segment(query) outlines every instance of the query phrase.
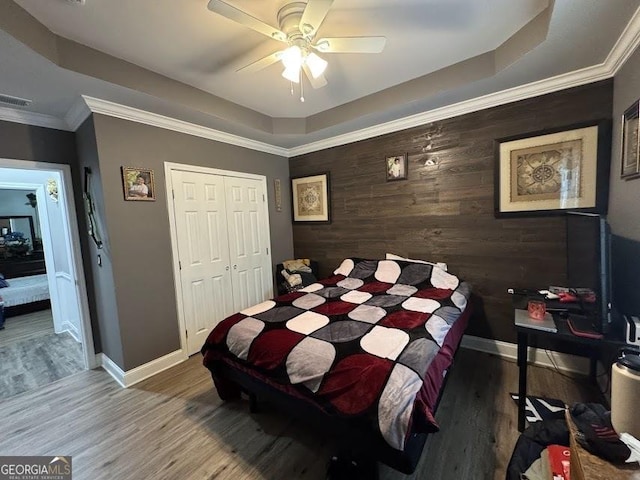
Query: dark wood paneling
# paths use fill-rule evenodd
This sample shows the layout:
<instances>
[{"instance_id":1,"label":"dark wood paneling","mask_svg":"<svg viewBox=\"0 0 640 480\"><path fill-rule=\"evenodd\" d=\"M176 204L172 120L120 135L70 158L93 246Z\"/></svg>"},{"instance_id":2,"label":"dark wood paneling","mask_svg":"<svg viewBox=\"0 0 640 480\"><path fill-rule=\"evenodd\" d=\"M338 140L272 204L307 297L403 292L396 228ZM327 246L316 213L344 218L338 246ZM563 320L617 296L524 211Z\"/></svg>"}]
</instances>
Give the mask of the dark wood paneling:
<instances>
[{"instance_id":1,"label":"dark wood paneling","mask_svg":"<svg viewBox=\"0 0 640 480\"><path fill-rule=\"evenodd\" d=\"M565 221L563 217L496 219L493 213L494 173L494 139L612 117L613 82L609 80L593 84L497 107L354 143L295 157L290 160L291 177L297 177L329 171L331 176L332 225L294 225L294 248L297 257L309 257L319 261L321 275L326 276L346 257L382 258L386 252L448 263L450 270L472 283L484 306L487 320L470 324L468 334L514 342L515 338L510 297L505 293L508 287L531 287L566 283L566 244ZM386 183L384 157L405 153L409 153L409 180ZM429 158L436 162L435 166L424 165Z\"/></svg>"}]
</instances>

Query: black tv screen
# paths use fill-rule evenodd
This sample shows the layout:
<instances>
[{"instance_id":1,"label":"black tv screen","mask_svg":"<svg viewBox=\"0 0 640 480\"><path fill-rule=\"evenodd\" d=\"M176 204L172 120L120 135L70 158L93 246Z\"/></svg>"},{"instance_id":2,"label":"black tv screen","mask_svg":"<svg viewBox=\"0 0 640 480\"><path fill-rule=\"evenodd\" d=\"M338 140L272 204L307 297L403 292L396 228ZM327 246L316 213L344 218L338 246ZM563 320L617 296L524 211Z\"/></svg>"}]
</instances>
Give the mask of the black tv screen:
<instances>
[{"instance_id":1,"label":"black tv screen","mask_svg":"<svg viewBox=\"0 0 640 480\"><path fill-rule=\"evenodd\" d=\"M583 313L592 317L594 328L603 333L608 331L610 319L610 245L610 234L608 225L605 219L600 215L571 212L567 216L567 264L568 286L572 288L588 288L594 291L596 296L595 304L584 303L580 305Z\"/></svg>"}]
</instances>

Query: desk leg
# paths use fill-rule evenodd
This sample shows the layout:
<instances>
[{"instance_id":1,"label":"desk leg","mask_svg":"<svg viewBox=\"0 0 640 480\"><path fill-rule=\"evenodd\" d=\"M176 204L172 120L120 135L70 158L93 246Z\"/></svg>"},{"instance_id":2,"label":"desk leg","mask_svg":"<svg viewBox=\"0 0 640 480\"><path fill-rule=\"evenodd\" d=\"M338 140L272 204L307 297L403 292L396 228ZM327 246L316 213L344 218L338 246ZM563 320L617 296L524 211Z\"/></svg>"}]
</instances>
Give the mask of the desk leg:
<instances>
[{"instance_id":1,"label":"desk leg","mask_svg":"<svg viewBox=\"0 0 640 480\"><path fill-rule=\"evenodd\" d=\"M525 414L527 383L527 363L528 337L527 333L518 332L517 357L517 364L519 368L518 413L518 429L521 433L524 429L525 423Z\"/></svg>"},{"instance_id":2,"label":"desk leg","mask_svg":"<svg viewBox=\"0 0 640 480\"><path fill-rule=\"evenodd\" d=\"M590 378L593 382L597 382L597 359L596 352L591 352L590 357L590 368L589 372Z\"/></svg>"}]
</instances>

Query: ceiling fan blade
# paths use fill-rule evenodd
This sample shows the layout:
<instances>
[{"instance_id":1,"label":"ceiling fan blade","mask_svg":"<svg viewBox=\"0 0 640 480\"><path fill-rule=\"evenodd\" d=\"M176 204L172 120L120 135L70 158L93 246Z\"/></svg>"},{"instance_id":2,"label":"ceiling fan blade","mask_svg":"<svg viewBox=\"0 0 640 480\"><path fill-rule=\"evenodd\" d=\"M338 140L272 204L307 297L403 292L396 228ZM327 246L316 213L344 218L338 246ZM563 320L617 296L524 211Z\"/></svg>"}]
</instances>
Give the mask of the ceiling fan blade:
<instances>
[{"instance_id":1,"label":"ceiling fan blade","mask_svg":"<svg viewBox=\"0 0 640 480\"><path fill-rule=\"evenodd\" d=\"M267 24L243 11L236 8L221 0L210 0L208 4L208 9L216 13L274 39L285 42L287 38L285 33L278 29Z\"/></svg>"},{"instance_id":2,"label":"ceiling fan blade","mask_svg":"<svg viewBox=\"0 0 640 480\"><path fill-rule=\"evenodd\" d=\"M300 20L300 31L307 37L313 37L324 20L334 0L309 0Z\"/></svg>"},{"instance_id":3,"label":"ceiling fan blade","mask_svg":"<svg viewBox=\"0 0 640 480\"><path fill-rule=\"evenodd\" d=\"M316 78L314 78L308 66L303 64L303 69L313 88L318 89L323 87L327 85L327 81L324 75L320 75Z\"/></svg>"},{"instance_id":4,"label":"ceiling fan blade","mask_svg":"<svg viewBox=\"0 0 640 480\"><path fill-rule=\"evenodd\" d=\"M261 70L279 61L282 55L282 51L277 51L252 63L238 69L237 72L250 73L256 72Z\"/></svg>"},{"instance_id":5,"label":"ceiling fan blade","mask_svg":"<svg viewBox=\"0 0 640 480\"><path fill-rule=\"evenodd\" d=\"M313 47L320 52L333 53L378 53L382 52L386 44L386 37L379 36L377 37L343 37L325 38L319 39Z\"/></svg>"}]
</instances>

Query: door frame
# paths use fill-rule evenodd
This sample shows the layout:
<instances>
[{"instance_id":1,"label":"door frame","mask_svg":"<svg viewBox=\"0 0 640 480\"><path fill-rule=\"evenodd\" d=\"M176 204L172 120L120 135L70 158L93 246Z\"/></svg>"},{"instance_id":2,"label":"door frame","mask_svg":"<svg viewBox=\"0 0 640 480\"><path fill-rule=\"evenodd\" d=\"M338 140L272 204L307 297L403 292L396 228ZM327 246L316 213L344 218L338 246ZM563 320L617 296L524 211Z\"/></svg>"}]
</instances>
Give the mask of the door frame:
<instances>
[{"instance_id":1,"label":"door frame","mask_svg":"<svg viewBox=\"0 0 640 480\"><path fill-rule=\"evenodd\" d=\"M60 176L61 182L59 187L63 216L63 227L66 240L66 248L69 259L71 270L74 276L75 290L78 310L80 314L80 332L85 370L98 367L95 352L86 285L86 281L81 252L79 231L70 165L23 160L0 158L0 167L22 170L43 171L57 172ZM33 185L25 189L35 189L39 205L44 205L46 195L42 184L2 182L0 185ZM45 214L40 216L43 241L45 236L49 242L51 241L49 219L45 208L38 211ZM50 248L45 250L45 264L53 266L54 264L51 243ZM49 273L49 267L47 274L49 287L52 283L50 279L54 278L52 293L57 296L57 288L55 284L55 271Z\"/></svg>"},{"instance_id":2,"label":"door frame","mask_svg":"<svg viewBox=\"0 0 640 480\"><path fill-rule=\"evenodd\" d=\"M231 177L236 177L261 181L263 185L265 200L263 203L263 213L265 216L267 224L266 235L266 241L271 253L273 251L270 238L270 225L268 203L267 177L262 175L184 164L172 162L164 162L165 183L167 204L167 209L169 217L174 285L176 296L177 314L181 348L186 358L188 357L187 351L186 324L184 310L182 286L180 278L179 252L178 247L172 178L172 171L184 171L192 173L199 173ZM269 264L270 278L273 274L273 265Z\"/></svg>"}]
</instances>

